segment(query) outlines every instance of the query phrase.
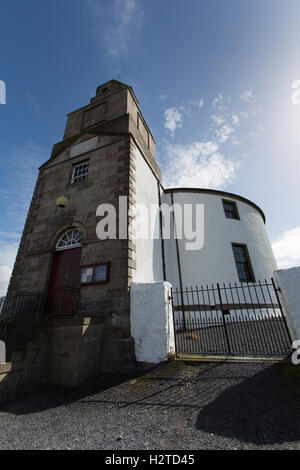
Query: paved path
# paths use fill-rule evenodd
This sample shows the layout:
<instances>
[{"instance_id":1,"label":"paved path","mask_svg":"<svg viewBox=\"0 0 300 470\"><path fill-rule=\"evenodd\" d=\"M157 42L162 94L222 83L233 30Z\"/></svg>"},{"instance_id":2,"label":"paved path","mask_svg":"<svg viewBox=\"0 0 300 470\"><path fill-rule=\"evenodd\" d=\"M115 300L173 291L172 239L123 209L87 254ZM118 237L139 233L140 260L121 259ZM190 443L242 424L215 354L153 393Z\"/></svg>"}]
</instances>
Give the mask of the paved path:
<instances>
[{"instance_id":1,"label":"paved path","mask_svg":"<svg viewBox=\"0 0 300 470\"><path fill-rule=\"evenodd\" d=\"M279 365L271 362L255 363L187 363L177 361L162 365L142 377L130 379L104 375L81 388L74 390L57 388L41 389L2 407L0 411L0 449L161 449L165 450L212 449L300 449L300 382L283 379Z\"/></svg>"}]
</instances>

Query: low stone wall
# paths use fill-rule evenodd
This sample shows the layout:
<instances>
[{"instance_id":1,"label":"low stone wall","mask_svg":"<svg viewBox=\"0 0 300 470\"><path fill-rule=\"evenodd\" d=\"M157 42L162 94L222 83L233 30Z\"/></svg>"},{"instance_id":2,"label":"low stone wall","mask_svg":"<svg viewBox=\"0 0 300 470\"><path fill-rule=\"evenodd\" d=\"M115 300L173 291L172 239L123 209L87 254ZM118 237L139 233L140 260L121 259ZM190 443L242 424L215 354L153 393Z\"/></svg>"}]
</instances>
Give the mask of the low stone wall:
<instances>
[{"instance_id":1,"label":"low stone wall","mask_svg":"<svg viewBox=\"0 0 300 470\"><path fill-rule=\"evenodd\" d=\"M137 366L135 358L135 344L133 338L104 338L103 341L102 357L101 362L101 372L108 373L113 373L130 376L132 375L136 375L138 372Z\"/></svg>"},{"instance_id":2,"label":"low stone wall","mask_svg":"<svg viewBox=\"0 0 300 470\"><path fill-rule=\"evenodd\" d=\"M77 319L60 318L54 319L51 331L51 345L49 353L49 362L47 366L46 383L73 387L78 385L87 379L100 374L103 327L103 323L99 323L95 317L86 317Z\"/></svg>"},{"instance_id":3,"label":"low stone wall","mask_svg":"<svg viewBox=\"0 0 300 470\"><path fill-rule=\"evenodd\" d=\"M37 340L25 344L23 349L8 354L11 356L10 362L0 364L0 404L15 397L16 395L23 394L41 384L44 380L45 365L47 361L48 332L43 332L35 339Z\"/></svg>"},{"instance_id":4,"label":"low stone wall","mask_svg":"<svg viewBox=\"0 0 300 470\"><path fill-rule=\"evenodd\" d=\"M52 325L44 329L34 341L24 344L22 349L8 353L9 362L0 364L0 403L8 400L41 384L49 384L73 387L79 385L89 378L99 375L101 370L103 325L96 317L74 318L57 318L52 319Z\"/></svg>"}]
</instances>

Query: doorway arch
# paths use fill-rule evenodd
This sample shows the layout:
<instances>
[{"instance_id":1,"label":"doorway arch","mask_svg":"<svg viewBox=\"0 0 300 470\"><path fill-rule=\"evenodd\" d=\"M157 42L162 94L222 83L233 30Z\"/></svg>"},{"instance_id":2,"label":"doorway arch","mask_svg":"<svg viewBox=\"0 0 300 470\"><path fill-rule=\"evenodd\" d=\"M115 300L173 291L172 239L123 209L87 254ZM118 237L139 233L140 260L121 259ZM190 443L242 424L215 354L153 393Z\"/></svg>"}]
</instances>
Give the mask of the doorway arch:
<instances>
[{"instance_id":1,"label":"doorway arch","mask_svg":"<svg viewBox=\"0 0 300 470\"><path fill-rule=\"evenodd\" d=\"M83 233L80 229L76 228L71 228L73 229L69 229L62 234L59 238L56 244L56 250L58 251L62 250L76 247L81 246L83 239L84 238Z\"/></svg>"},{"instance_id":2,"label":"doorway arch","mask_svg":"<svg viewBox=\"0 0 300 470\"><path fill-rule=\"evenodd\" d=\"M60 236L55 245L55 250L48 288L48 303L50 307L51 313L59 314L64 313L76 313L80 290L81 266L80 267L81 259L82 243L84 239L83 231L76 227L66 229Z\"/></svg>"}]
</instances>

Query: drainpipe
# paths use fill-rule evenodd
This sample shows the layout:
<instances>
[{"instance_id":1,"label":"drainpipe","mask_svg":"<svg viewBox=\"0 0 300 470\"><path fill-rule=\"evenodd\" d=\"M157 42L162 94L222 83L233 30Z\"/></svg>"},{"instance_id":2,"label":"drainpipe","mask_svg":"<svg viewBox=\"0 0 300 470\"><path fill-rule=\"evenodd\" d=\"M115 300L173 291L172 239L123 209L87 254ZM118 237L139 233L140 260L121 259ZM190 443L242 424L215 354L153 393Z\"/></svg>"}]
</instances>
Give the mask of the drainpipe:
<instances>
[{"instance_id":1,"label":"drainpipe","mask_svg":"<svg viewBox=\"0 0 300 470\"><path fill-rule=\"evenodd\" d=\"M184 331L186 328L185 316L184 307L183 288L182 279L181 266L179 248L177 236L176 227L175 215L174 206L174 201L173 194L171 191L171 201L173 209L172 214L173 212L173 217L174 233L176 249L177 259L177 264L178 270L179 280L181 295L181 299L183 315L183 323Z\"/></svg>"},{"instance_id":2,"label":"drainpipe","mask_svg":"<svg viewBox=\"0 0 300 470\"><path fill-rule=\"evenodd\" d=\"M165 254L165 247L163 235L162 219L161 204L160 184L158 180L158 192L159 208L159 212L160 230L161 244L162 256L162 260L163 276L163 280L166 281L166 273Z\"/></svg>"}]
</instances>

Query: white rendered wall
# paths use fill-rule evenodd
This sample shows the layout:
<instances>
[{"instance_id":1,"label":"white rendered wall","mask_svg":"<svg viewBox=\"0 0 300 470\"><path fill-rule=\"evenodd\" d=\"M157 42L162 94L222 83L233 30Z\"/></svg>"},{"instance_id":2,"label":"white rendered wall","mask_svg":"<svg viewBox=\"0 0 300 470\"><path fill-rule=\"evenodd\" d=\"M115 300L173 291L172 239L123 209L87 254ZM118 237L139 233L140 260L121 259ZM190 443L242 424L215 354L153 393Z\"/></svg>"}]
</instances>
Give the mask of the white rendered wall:
<instances>
[{"instance_id":1,"label":"white rendered wall","mask_svg":"<svg viewBox=\"0 0 300 470\"><path fill-rule=\"evenodd\" d=\"M283 301L287 317L287 321L292 339L295 340L300 340L300 267L294 267L294 268L278 270L274 272L275 278L280 288L280 295Z\"/></svg>"},{"instance_id":2,"label":"white rendered wall","mask_svg":"<svg viewBox=\"0 0 300 470\"><path fill-rule=\"evenodd\" d=\"M154 232L160 234L159 229L159 208L158 185L157 180L138 148L134 151L136 170L136 203L144 205L149 211L149 216L148 223L150 227L150 209L152 205L155 224L152 228L152 233L148 236L142 239L136 238L136 263L135 282L150 282L163 280L161 238L154 238Z\"/></svg>"},{"instance_id":3,"label":"white rendered wall","mask_svg":"<svg viewBox=\"0 0 300 470\"><path fill-rule=\"evenodd\" d=\"M239 282L237 271L232 248L232 243L246 244L248 249L256 281L272 277L274 271L277 267L270 243L266 231L263 219L259 211L251 205L226 195L222 196L213 194L196 192L182 192L173 192L174 204L204 204L204 245L202 249L194 251L188 251L184 244L189 241L184 238L178 241L183 287L204 284L211 284L227 282ZM179 286L178 266L175 240L165 240L166 266L166 279L174 286ZM237 204L240 220L230 219L225 217L222 199L232 200ZM171 198L170 193L164 193L162 201L171 205Z\"/></svg>"},{"instance_id":4,"label":"white rendered wall","mask_svg":"<svg viewBox=\"0 0 300 470\"><path fill-rule=\"evenodd\" d=\"M138 362L159 363L167 360L170 354L173 355L175 351L174 333L170 295L171 285L167 282L157 282L153 283L132 283L130 291L130 307L131 335L135 341L135 349L136 359Z\"/></svg>"},{"instance_id":5,"label":"white rendered wall","mask_svg":"<svg viewBox=\"0 0 300 470\"><path fill-rule=\"evenodd\" d=\"M0 339L0 364L6 363L6 345L4 341Z\"/></svg>"}]
</instances>

